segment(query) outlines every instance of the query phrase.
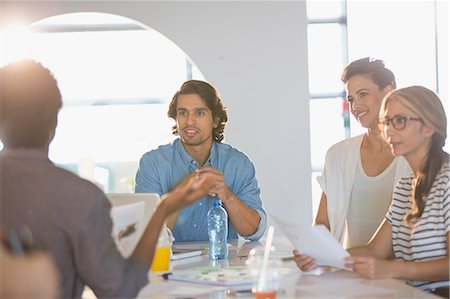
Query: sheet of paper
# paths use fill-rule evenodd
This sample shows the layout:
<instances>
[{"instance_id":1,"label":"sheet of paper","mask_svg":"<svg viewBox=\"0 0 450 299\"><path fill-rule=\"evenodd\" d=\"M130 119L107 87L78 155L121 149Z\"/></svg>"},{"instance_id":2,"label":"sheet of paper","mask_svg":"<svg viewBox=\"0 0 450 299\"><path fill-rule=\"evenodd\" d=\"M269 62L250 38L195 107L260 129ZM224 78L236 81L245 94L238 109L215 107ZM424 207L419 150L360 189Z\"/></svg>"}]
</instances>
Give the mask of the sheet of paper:
<instances>
[{"instance_id":1,"label":"sheet of paper","mask_svg":"<svg viewBox=\"0 0 450 299\"><path fill-rule=\"evenodd\" d=\"M248 270L245 266L235 266L224 268L219 268L206 266L204 267L197 267L193 269L184 271L178 271L169 276L169 280L189 282L204 284L216 285L225 286L231 286L247 284L250 284L254 281Z\"/></svg>"},{"instance_id":2,"label":"sheet of paper","mask_svg":"<svg viewBox=\"0 0 450 299\"><path fill-rule=\"evenodd\" d=\"M344 267L345 261L342 259L350 255L346 250L342 248L338 241L334 238L325 226L319 225L312 226L293 224L272 216L276 222L296 249L303 254L308 255L314 258L319 266L330 266L349 270Z\"/></svg>"},{"instance_id":3,"label":"sheet of paper","mask_svg":"<svg viewBox=\"0 0 450 299\"><path fill-rule=\"evenodd\" d=\"M128 257L132 252L138 241L138 237L137 232L139 225L142 220L145 206L145 202L138 202L127 205L120 206L116 206L111 208L111 217L113 221L113 230L112 234L118 248L124 257Z\"/></svg>"}]
</instances>

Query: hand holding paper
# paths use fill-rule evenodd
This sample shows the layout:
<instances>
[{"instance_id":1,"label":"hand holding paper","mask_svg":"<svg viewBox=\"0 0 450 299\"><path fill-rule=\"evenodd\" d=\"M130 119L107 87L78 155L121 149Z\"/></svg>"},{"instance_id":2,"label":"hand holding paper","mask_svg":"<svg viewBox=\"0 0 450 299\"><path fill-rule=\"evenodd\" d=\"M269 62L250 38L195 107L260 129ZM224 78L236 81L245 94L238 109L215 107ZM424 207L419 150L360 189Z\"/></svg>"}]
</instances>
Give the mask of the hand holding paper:
<instances>
[{"instance_id":1,"label":"hand holding paper","mask_svg":"<svg viewBox=\"0 0 450 299\"><path fill-rule=\"evenodd\" d=\"M323 225L316 225L311 227L306 225L301 225L289 223L273 216L279 226L293 245L302 255L306 255L314 258L318 266L330 266L346 270L344 258L350 255L346 250L342 248L338 241L333 237L327 228Z\"/></svg>"}]
</instances>

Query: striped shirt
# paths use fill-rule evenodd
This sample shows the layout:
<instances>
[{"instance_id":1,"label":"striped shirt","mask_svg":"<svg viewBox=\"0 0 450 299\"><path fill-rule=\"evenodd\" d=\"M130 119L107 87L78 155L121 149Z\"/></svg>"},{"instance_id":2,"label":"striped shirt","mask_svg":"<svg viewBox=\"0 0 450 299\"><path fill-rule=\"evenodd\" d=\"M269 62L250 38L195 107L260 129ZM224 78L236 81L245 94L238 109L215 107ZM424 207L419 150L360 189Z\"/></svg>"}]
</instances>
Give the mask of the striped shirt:
<instances>
[{"instance_id":1,"label":"striped shirt","mask_svg":"<svg viewBox=\"0 0 450 299\"><path fill-rule=\"evenodd\" d=\"M408 177L401 178L394 189L392 205L386 215L386 217L392 228L392 244L396 260L412 262L417 261L433 260L447 257L446 235L450 230L450 163L445 163L437 174L426 200L425 208L421 217L408 223L404 220L405 216L411 209L413 200L412 195L413 191L412 186L414 178L413 173ZM438 282L416 281L408 281L409 284L426 290L442 286L449 286L449 281Z\"/></svg>"}]
</instances>

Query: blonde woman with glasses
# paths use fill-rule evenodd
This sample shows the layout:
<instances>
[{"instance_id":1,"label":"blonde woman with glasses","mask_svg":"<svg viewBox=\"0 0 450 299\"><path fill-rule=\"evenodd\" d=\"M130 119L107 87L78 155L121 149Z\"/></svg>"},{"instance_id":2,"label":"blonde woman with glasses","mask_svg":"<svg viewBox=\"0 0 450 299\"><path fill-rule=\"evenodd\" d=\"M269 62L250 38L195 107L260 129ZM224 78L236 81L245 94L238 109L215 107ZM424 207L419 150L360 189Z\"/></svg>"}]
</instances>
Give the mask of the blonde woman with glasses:
<instances>
[{"instance_id":1,"label":"blonde woman with glasses","mask_svg":"<svg viewBox=\"0 0 450 299\"><path fill-rule=\"evenodd\" d=\"M450 172L449 155L443 149L447 135L447 120L443 106L439 98L429 89L419 86L412 86L392 92L383 101L380 112L379 126L395 156L403 156L408 162L413 172L399 181L394 190L392 204L377 232L368 245L349 249L351 257L347 258L348 266L363 277L371 279L382 278L397 278L406 279L409 284L447 298L449 294L450 203Z\"/></svg>"}]
</instances>

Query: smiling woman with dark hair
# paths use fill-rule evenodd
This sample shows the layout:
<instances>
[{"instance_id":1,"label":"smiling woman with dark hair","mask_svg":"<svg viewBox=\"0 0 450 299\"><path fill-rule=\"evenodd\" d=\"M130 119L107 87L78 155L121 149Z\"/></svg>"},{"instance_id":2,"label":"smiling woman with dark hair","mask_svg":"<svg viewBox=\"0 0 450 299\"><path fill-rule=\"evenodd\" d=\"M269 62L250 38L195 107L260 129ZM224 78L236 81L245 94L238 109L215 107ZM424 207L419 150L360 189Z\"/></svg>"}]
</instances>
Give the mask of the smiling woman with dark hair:
<instances>
[{"instance_id":1,"label":"smiling woman with dark hair","mask_svg":"<svg viewBox=\"0 0 450 299\"><path fill-rule=\"evenodd\" d=\"M407 163L402 157L396 158L391 152L388 143L384 140L378 127L377 121L382 100L386 94L395 89L396 83L394 74L386 68L383 61L367 57L352 62L343 70L341 78L346 88L346 98L349 104L351 112L362 127L366 129L366 133L342 141L334 145L327 151L323 173L317 179L323 191L315 222L315 224L323 224L329 228L331 232L346 248L367 244L383 218L390 204L395 183L402 176L410 173L410 169ZM316 266L315 261L310 257L295 251L302 270L309 270Z\"/></svg>"}]
</instances>

